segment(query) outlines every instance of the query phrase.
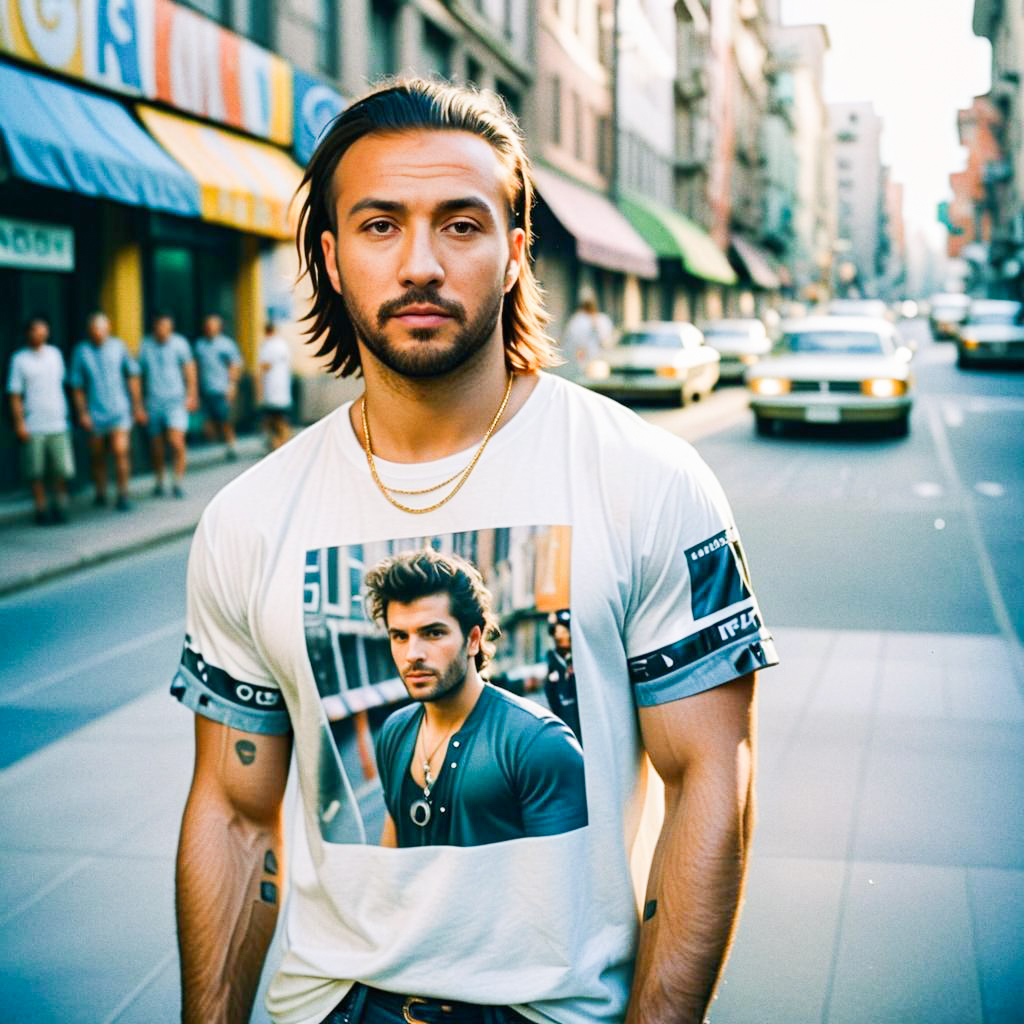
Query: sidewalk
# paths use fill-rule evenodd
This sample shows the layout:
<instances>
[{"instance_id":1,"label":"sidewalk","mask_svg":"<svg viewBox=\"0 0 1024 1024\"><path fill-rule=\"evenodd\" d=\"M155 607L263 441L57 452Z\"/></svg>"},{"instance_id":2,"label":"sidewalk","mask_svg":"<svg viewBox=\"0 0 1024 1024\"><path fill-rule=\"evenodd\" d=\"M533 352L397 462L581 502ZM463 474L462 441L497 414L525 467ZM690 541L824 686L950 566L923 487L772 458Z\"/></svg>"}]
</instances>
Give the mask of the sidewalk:
<instances>
[{"instance_id":1,"label":"sidewalk","mask_svg":"<svg viewBox=\"0 0 1024 1024\"><path fill-rule=\"evenodd\" d=\"M184 499L152 497L154 478L150 473L134 477L129 488L134 508L127 513L93 507L91 486L72 499L68 524L42 527L33 524L31 499L24 492L0 499L0 545L4 552L0 564L0 597L83 567L136 552L163 541L190 534L209 500L227 483L259 459L265 451L262 435L238 438L239 460L227 462L223 445L213 444L189 449Z\"/></svg>"}]
</instances>

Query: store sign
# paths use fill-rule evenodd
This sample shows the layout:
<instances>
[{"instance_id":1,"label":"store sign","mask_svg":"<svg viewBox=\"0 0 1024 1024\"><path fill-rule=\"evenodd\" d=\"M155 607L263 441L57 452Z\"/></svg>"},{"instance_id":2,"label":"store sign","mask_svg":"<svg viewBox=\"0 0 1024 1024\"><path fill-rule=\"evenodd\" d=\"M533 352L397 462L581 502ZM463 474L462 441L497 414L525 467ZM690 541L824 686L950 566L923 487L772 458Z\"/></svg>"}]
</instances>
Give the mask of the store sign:
<instances>
[{"instance_id":1,"label":"store sign","mask_svg":"<svg viewBox=\"0 0 1024 1024\"><path fill-rule=\"evenodd\" d=\"M0 266L23 269L69 271L74 270L74 234L71 228L4 218L0 218Z\"/></svg>"},{"instance_id":2,"label":"store sign","mask_svg":"<svg viewBox=\"0 0 1024 1024\"><path fill-rule=\"evenodd\" d=\"M301 164L307 164L325 128L346 107L343 98L333 89L301 71L294 71L294 151Z\"/></svg>"},{"instance_id":3,"label":"store sign","mask_svg":"<svg viewBox=\"0 0 1024 1024\"><path fill-rule=\"evenodd\" d=\"M292 140L292 67L287 61L171 0L0 0L0 51L111 90L162 101L180 109L288 146Z\"/></svg>"}]
</instances>

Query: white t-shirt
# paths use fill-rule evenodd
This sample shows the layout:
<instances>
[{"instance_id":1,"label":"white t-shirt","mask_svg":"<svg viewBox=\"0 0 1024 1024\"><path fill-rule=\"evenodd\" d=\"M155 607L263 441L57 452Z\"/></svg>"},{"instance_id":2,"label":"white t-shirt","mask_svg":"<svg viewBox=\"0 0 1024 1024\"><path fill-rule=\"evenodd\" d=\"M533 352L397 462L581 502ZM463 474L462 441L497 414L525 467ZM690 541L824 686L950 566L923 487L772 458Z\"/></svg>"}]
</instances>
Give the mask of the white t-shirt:
<instances>
[{"instance_id":1,"label":"white t-shirt","mask_svg":"<svg viewBox=\"0 0 1024 1024\"><path fill-rule=\"evenodd\" d=\"M65 364L61 351L53 345L45 344L37 350L28 347L17 350L10 363L7 389L9 393L21 395L23 402L26 429L33 434L54 434L68 430L68 407L63 385L65 378Z\"/></svg>"},{"instance_id":2,"label":"white t-shirt","mask_svg":"<svg viewBox=\"0 0 1024 1024\"><path fill-rule=\"evenodd\" d=\"M277 335L271 335L261 344L259 358L260 364L270 364L268 369L263 371L262 386L262 405L274 408L288 408L292 403L291 390L290 349L285 339Z\"/></svg>"},{"instance_id":3,"label":"white t-shirt","mask_svg":"<svg viewBox=\"0 0 1024 1024\"><path fill-rule=\"evenodd\" d=\"M577 310L568 320L562 338L562 348L566 357L571 360L576 360L581 369L585 367L586 363L611 343L614 330L611 320L606 314L598 312L590 313L584 310Z\"/></svg>"},{"instance_id":4,"label":"white t-shirt","mask_svg":"<svg viewBox=\"0 0 1024 1024\"><path fill-rule=\"evenodd\" d=\"M270 733L293 729L304 824L294 843L284 956L267 996L272 1018L283 1024L312 1024L323 1019L354 980L398 992L514 1006L532 1020L576 1024L622 1021L627 1003L639 918L629 863L645 794L636 707L681 699L775 662L774 647L752 596L729 507L713 475L690 446L617 405L555 376L543 374L522 409L493 438L465 487L441 509L419 517L396 510L376 489L344 405L242 475L210 502L197 531L189 562L186 648L171 691L190 708L239 729ZM543 693L550 613L568 608L583 749L586 825L471 846L378 847L382 805L371 756L388 704L405 697L385 636L364 610L363 578L383 557L428 545L457 553L478 565L504 628L491 678L533 698ZM430 487L468 464L472 450L426 464L378 463L384 481L405 489ZM465 754L458 741L470 722L448 742L451 773Z\"/></svg>"}]
</instances>

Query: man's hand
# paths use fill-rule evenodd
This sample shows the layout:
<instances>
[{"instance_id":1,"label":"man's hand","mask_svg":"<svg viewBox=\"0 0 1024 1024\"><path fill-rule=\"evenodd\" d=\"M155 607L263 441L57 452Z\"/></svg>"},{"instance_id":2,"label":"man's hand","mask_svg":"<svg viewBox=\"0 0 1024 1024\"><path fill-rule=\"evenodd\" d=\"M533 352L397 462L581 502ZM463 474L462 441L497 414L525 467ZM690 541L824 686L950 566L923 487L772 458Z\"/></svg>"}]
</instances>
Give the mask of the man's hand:
<instances>
[{"instance_id":1,"label":"man's hand","mask_svg":"<svg viewBox=\"0 0 1024 1024\"><path fill-rule=\"evenodd\" d=\"M30 439L31 435L23 421L19 423L15 424L15 433L18 440L23 443L27 443Z\"/></svg>"},{"instance_id":2,"label":"man's hand","mask_svg":"<svg viewBox=\"0 0 1024 1024\"><path fill-rule=\"evenodd\" d=\"M85 432L90 433L93 431L93 422L88 412L82 412L79 417L79 422L81 427Z\"/></svg>"},{"instance_id":3,"label":"man's hand","mask_svg":"<svg viewBox=\"0 0 1024 1024\"><path fill-rule=\"evenodd\" d=\"M697 695L640 711L639 718L645 748L665 787L665 817L650 874L627 1024L699 1024L703 1021L730 947L738 914L753 828L755 744L755 675L751 674Z\"/></svg>"},{"instance_id":4,"label":"man's hand","mask_svg":"<svg viewBox=\"0 0 1024 1024\"><path fill-rule=\"evenodd\" d=\"M145 426L148 422L148 415L144 408L145 407L138 406L134 411L133 419L140 426Z\"/></svg>"}]
</instances>

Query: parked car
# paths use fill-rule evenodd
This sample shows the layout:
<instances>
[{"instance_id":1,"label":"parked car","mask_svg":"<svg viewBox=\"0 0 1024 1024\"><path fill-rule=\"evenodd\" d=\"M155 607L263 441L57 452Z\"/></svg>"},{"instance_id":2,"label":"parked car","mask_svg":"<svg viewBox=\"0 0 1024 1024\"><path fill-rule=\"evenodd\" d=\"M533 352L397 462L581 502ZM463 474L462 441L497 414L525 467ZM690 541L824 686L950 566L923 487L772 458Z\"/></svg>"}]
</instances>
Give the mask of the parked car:
<instances>
[{"instance_id":1,"label":"parked car","mask_svg":"<svg viewBox=\"0 0 1024 1024\"><path fill-rule=\"evenodd\" d=\"M726 319L709 322L703 326L704 342L718 351L720 356L720 380L742 380L747 368L754 365L771 350L772 344L765 325L761 320L753 318L741 319Z\"/></svg>"},{"instance_id":2,"label":"parked car","mask_svg":"<svg viewBox=\"0 0 1024 1024\"><path fill-rule=\"evenodd\" d=\"M978 299L970 303L966 318L960 327L957 339L958 366L965 368L986 362L1024 359L1024 304L1011 300Z\"/></svg>"},{"instance_id":3,"label":"parked car","mask_svg":"<svg viewBox=\"0 0 1024 1024\"><path fill-rule=\"evenodd\" d=\"M886 319L829 316L808 318L784 323L782 337L771 355L747 371L746 379L758 435L768 435L783 421L836 424L878 422L889 423L893 436L905 436L909 429L909 418L913 399L912 350L903 343L894 325Z\"/></svg>"},{"instance_id":4,"label":"parked car","mask_svg":"<svg viewBox=\"0 0 1024 1024\"><path fill-rule=\"evenodd\" d=\"M884 301L875 299L834 299L827 304L827 314L831 316L851 316L890 319L893 315L889 307Z\"/></svg>"},{"instance_id":5,"label":"parked car","mask_svg":"<svg viewBox=\"0 0 1024 1024\"><path fill-rule=\"evenodd\" d=\"M969 297L960 293L940 293L932 296L930 301L929 324L934 340L951 340L956 339L959 327L966 317L970 303Z\"/></svg>"},{"instance_id":6,"label":"parked car","mask_svg":"<svg viewBox=\"0 0 1024 1024\"><path fill-rule=\"evenodd\" d=\"M693 324L682 322L645 322L633 329L624 331L613 346L587 364L584 383L593 390L621 399L668 398L681 404L709 395L718 380L720 357L717 351L704 343L703 335Z\"/></svg>"}]
</instances>

